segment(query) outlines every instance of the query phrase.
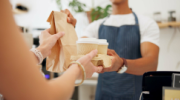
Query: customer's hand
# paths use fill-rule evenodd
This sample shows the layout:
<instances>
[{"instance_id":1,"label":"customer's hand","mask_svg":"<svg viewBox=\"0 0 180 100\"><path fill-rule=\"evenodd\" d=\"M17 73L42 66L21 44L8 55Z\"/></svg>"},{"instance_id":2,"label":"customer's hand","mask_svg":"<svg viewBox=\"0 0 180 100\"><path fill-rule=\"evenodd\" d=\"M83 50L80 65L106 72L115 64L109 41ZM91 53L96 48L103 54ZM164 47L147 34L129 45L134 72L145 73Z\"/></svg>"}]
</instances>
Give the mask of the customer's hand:
<instances>
[{"instance_id":1,"label":"customer's hand","mask_svg":"<svg viewBox=\"0 0 180 100\"><path fill-rule=\"evenodd\" d=\"M68 18L67 17L67 22L71 24L75 27L77 20L72 16L71 12L67 9L63 10L60 11L62 12L66 14L67 14Z\"/></svg>"},{"instance_id":2,"label":"customer's hand","mask_svg":"<svg viewBox=\"0 0 180 100\"><path fill-rule=\"evenodd\" d=\"M107 68L103 68L103 69L100 73L108 72L117 71L119 70L117 69L119 69L123 66L123 62L122 58L119 57L119 56L114 50L108 49L107 54L111 56L113 56L112 63L111 67Z\"/></svg>"},{"instance_id":3,"label":"customer's hand","mask_svg":"<svg viewBox=\"0 0 180 100\"><path fill-rule=\"evenodd\" d=\"M64 32L60 32L56 34L52 35L49 33L50 29L46 29L48 30L44 30L39 37L40 41L39 40L40 44L41 45L37 48L40 52L41 51L42 54L45 59L51 52L52 47L54 46L58 39L64 35Z\"/></svg>"},{"instance_id":4,"label":"customer's hand","mask_svg":"<svg viewBox=\"0 0 180 100\"><path fill-rule=\"evenodd\" d=\"M103 68L101 67L103 66L98 66L98 67L93 65L91 62L91 59L96 56L97 52L97 50L94 50L92 51L88 54L84 56L77 60L79 62L84 66L86 73L86 78L89 78L93 76L91 75L95 72L101 72ZM83 77L82 76L82 75L81 73L79 78Z\"/></svg>"}]
</instances>

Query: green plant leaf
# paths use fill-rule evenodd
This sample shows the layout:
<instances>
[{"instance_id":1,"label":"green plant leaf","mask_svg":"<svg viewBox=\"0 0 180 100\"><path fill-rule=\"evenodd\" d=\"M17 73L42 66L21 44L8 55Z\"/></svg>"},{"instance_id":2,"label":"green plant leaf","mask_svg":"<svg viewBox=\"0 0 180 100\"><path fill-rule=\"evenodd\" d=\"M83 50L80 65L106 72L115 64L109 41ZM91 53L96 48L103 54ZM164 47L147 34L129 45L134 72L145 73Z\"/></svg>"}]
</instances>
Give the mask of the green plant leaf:
<instances>
[{"instance_id":1,"label":"green plant leaf","mask_svg":"<svg viewBox=\"0 0 180 100\"><path fill-rule=\"evenodd\" d=\"M77 0L72 0L69 4L69 5L72 9L74 11L77 13L80 12L84 12L84 7L86 7L86 5L82 3Z\"/></svg>"},{"instance_id":2,"label":"green plant leaf","mask_svg":"<svg viewBox=\"0 0 180 100\"><path fill-rule=\"evenodd\" d=\"M103 8L99 6L93 9L92 10L91 15L91 19L92 21L100 19L106 17L110 14L110 8L113 6L110 5L108 5L104 8Z\"/></svg>"},{"instance_id":3,"label":"green plant leaf","mask_svg":"<svg viewBox=\"0 0 180 100\"><path fill-rule=\"evenodd\" d=\"M56 4L57 3L59 9L62 10L62 7L61 0L56 0Z\"/></svg>"}]
</instances>

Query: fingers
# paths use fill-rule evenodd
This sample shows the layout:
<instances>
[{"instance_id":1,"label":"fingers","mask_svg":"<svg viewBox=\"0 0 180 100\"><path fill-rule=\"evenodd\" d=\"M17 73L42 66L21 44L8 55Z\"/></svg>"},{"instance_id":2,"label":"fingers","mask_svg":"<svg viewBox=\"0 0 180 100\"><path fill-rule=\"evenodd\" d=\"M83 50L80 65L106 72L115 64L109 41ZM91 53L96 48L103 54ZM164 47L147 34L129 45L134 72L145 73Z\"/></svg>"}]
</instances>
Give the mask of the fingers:
<instances>
[{"instance_id":1,"label":"fingers","mask_svg":"<svg viewBox=\"0 0 180 100\"><path fill-rule=\"evenodd\" d=\"M116 55L116 52L114 50L110 49L108 49L107 54L110 55Z\"/></svg>"},{"instance_id":2,"label":"fingers","mask_svg":"<svg viewBox=\"0 0 180 100\"><path fill-rule=\"evenodd\" d=\"M112 65L111 67L105 68L102 67L102 70L97 73L111 72L112 70Z\"/></svg>"},{"instance_id":3,"label":"fingers","mask_svg":"<svg viewBox=\"0 0 180 100\"><path fill-rule=\"evenodd\" d=\"M75 27L77 20L72 16L71 12L67 9L63 10L60 11L66 14L67 14L68 18L67 16L67 22L71 24Z\"/></svg>"},{"instance_id":4,"label":"fingers","mask_svg":"<svg viewBox=\"0 0 180 100\"><path fill-rule=\"evenodd\" d=\"M61 10L62 13L65 13L64 10Z\"/></svg>"},{"instance_id":5,"label":"fingers","mask_svg":"<svg viewBox=\"0 0 180 100\"><path fill-rule=\"evenodd\" d=\"M113 49L108 49L107 52L109 52Z\"/></svg>"},{"instance_id":6,"label":"fingers","mask_svg":"<svg viewBox=\"0 0 180 100\"><path fill-rule=\"evenodd\" d=\"M55 39L59 39L61 37L65 34L64 32L60 32L58 33L53 35L53 36Z\"/></svg>"},{"instance_id":7,"label":"fingers","mask_svg":"<svg viewBox=\"0 0 180 100\"><path fill-rule=\"evenodd\" d=\"M50 29L51 28L47 29L41 32L41 35L45 35L50 34Z\"/></svg>"},{"instance_id":8,"label":"fingers","mask_svg":"<svg viewBox=\"0 0 180 100\"><path fill-rule=\"evenodd\" d=\"M67 22L73 24L74 25L76 21L77 20L72 17L68 17L67 20Z\"/></svg>"},{"instance_id":9,"label":"fingers","mask_svg":"<svg viewBox=\"0 0 180 100\"><path fill-rule=\"evenodd\" d=\"M68 9L64 9L66 10L64 11L68 16L69 17L73 17Z\"/></svg>"},{"instance_id":10,"label":"fingers","mask_svg":"<svg viewBox=\"0 0 180 100\"><path fill-rule=\"evenodd\" d=\"M102 72L110 72L112 68L113 67L108 67L110 68L103 68Z\"/></svg>"},{"instance_id":11,"label":"fingers","mask_svg":"<svg viewBox=\"0 0 180 100\"><path fill-rule=\"evenodd\" d=\"M75 27L76 23L76 19L72 17L68 17L67 20L67 22L71 24Z\"/></svg>"},{"instance_id":12,"label":"fingers","mask_svg":"<svg viewBox=\"0 0 180 100\"><path fill-rule=\"evenodd\" d=\"M71 14L69 10L67 9L63 10L60 11L68 15L69 16Z\"/></svg>"},{"instance_id":13,"label":"fingers","mask_svg":"<svg viewBox=\"0 0 180 100\"><path fill-rule=\"evenodd\" d=\"M88 61L89 61L94 57L96 56L98 51L96 50L94 50L89 53L85 55L87 56L85 56Z\"/></svg>"},{"instance_id":14,"label":"fingers","mask_svg":"<svg viewBox=\"0 0 180 100\"><path fill-rule=\"evenodd\" d=\"M113 55L112 52L107 52L107 55L112 56Z\"/></svg>"},{"instance_id":15,"label":"fingers","mask_svg":"<svg viewBox=\"0 0 180 100\"><path fill-rule=\"evenodd\" d=\"M66 10L61 10L61 12L62 12L66 14L67 14L68 17L73 17L71 13L68 9L64 9Z\"/></svg>"},{"instance_id":16,"label":"fingers","mask_svg":"<svg viewBox=\"0 0 180 100\"><path fill-rule=\"evenodd\" d=\"M67 22L72 24L73 20L73 18L72 20L69 16L67 19Z\"/></svg>"},{"instance_id":17,"label":"fingers","mask_svg":"<svg viewBox=\"0 0 180 100\"><path fill-rule=\"evenodd\" d=\"M50 28L48 29L45 30L50 33Z\"/></svg>"},{"instance_id":18,"label":"fingers","mask_svg":"<svg viewBox=\"0 0 180 100\"><path fill-rule=\"evenodd\" d=\"M112 55L111 49L108 49L107 52L108 55Z\"/></svg>"},{"instance_id":19,"label":"fingers","mask_svg":"<svg viewBox=\"0 0 180 100\"><path fill-rule=\"evenodd\" d=\"M99 73L102 72L103 68L102 66L101 66L96 67L95 65L95 72Z\"/></svg>"}]
</instances>

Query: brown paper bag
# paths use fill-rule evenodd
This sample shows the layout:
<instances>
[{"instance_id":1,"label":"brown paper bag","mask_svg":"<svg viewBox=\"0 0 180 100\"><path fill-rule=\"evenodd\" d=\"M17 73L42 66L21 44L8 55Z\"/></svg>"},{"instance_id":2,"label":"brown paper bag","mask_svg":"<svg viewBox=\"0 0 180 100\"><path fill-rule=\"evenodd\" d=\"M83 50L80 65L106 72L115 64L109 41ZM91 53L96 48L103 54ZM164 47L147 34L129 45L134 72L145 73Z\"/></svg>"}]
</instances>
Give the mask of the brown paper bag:
<instances>
[{"instance_id":1,"label":"brown paper bag","mask_svg":"<svg viewBox=\"0 0 180 100\"><path fill-rule=\"evenodd\" d=\"M70 60L71 55L77 55L76 42L78 39L74 28L72 24L67 23L67 15L61 12L53 11L52 11L47 21L48 22L51 24L50 33L51 34L55 34L59 32L65 32L65 35L57 41L57 42L53 48L52 47L51 54L47 57L46 64L46 70L53 72L62 72L66 70L68 66L71 61Z\"/></svg>"}]
</instances>

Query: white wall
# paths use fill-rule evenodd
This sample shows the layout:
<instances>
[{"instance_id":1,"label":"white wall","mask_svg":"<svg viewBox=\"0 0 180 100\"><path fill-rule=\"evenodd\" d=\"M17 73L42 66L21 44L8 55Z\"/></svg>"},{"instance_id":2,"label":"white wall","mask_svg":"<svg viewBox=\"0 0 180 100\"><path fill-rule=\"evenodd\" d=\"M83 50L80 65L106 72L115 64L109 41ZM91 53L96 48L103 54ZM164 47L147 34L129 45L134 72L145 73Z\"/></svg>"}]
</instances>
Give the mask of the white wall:
<instances>
[{"instance_id":1,"label":"white wall","mask_svg":"<svg viewBox=\"0 0 180 100\"><path fill-rule=\"evenodd\" d=\"M25 6L29 9L28 13L22 14L15 14L14 17L18 25L22 26L31 27L44 28L48 28L49 26L49 25L46 21L49 15L52 10L56 10L57 12L58 8L56 4L55 0L11 0L13 7L14 8L17 3L19 3Z\"/></svg>"},{"instance_id":2,"label":"white wall","mask_svg":"<svg viewBox=\"0 0 180 100\"><path fill-rule=\"evenodd\" d=\"M13 8L16 3L20 3L26 5L30 10L27 14L17 15L14 16L16 21L18 25L23 26L25 26L31 28L47 28L49 27L49 23L45 22L48 17L51 11L54 10L58 11L59 10L56 4L55 0L11 0L13 6ZM170 43L170 48L168 52L168 44L173 34L174 28L166 28L160 30L160 50L159 65L158 70L180 70L180 64L178 69L177 67L176 69L177 64L180 60L180 31L177 31L176 35L171 44ZM168 16L168 11L173 10L177 11L176 12L176 16L178 21L180 21L180 0L129 0L129 4L132 9L133 7L133 11L146 15L150 17L153 17L153 13L159 11L161 12L163 20L167 20ZM81 34L83 29L85 29L88 24L88 21L85 13L81 13L77 14L73 13L73 14L78 21L77 23L76 30L78 35ZM94 0L94 5L97 6L106 6L107 4L111 4L109 0ZM80 0L81 2L86 3L88 7L87 6L86 10L90 10L91 7L92 9L92 1L90 0ZM69 0L62 0L63 8L63 9L68 8L68 4ZM40 33L34 33L36 36Z\"/></svg>"},{"instance_id":3,"label":"white wall","mask_svg":"<svg viewBox=\"0 0 180 100\"><path fill-rule=\"evenodd\" d=\"M50 24L46 22L47 19L52 10L58 11L58 8L56 4L55 0L10 0L13 7L14 9L15 7L15 5L19 3L27 7L30 10L26 13L24 14L15 14L14 17L16 21L17 25L21 26L26 27L29 29L30 33L34 34L33 35L33 37L37 37L40 33L40 31L35 31L31 29L36 28L49 28L50 26Z\"/></svg>"},{"instance_id":4,"label":"white wall","mask_svg":"<svg viewBox=\"0 0 180 100\"><path fill-rule=\"evenodd\" d=\"M165 70L180 71L180 63L178 66L178 62L180 62L180 29L174 32L175 28L167 28L163 29L160 29L160 48L159 61L158 70ZM152 18L153 18L153 13L156 12L161 12L161 14L163 21L167 21L169 15L168 11L173 10L177 11L176 12L175 16L176 14L177 21L180 21L180 0L129 0L129 4L131 8L132 7L135 12L143 14L148 16ZM173 34L175 34L174 38L172 38ZM173 39L171 43L170 42L171 38Z\"/></svg>"},{"instance_id":5,"label":"white wall","mask_svg":"<svg viewBox=\"0 0 180 100\"><path fill-rule=\"evenodd\" d=\"M159 63L158 70L175 71L180 71L180 64L178 66L178 63L180 63L180 32L180 28L176 29L176 30L175 32L175 28L164 28L166 29L161 29L160 40L160 50ZM173 36L174 34L174 38ZM172 42L171 40L172 38Z\"/></svg>"},{"instance_id":6,"label":"white wall","mask_svg":"<svg viewBox=\"0 0 180 100\"><path fill-rule=\"evenodd\" d=\"M129 7L133 9L134 12L135 10L135 12L150 16L151 17L153 17L153 13L156 12L161 12L162 18L163 20L167 20L167 18L169 15L168 11L174 10L178 13L176 13L176 18L177 16L178 21L180 21L180 0L129 0ZM104 7L108 4L111 4L110 0L78 0L86 4L87 6L86 10L90 10L91 7L92 9L92 1L94 1L94 6L97 7L95 6L100 6Z\"/></svg>"},{"instance_id":7,"label":"white wall","mask_svg":"<svg viewBox=\"0 0 180 100\"><path fill-rule=\"evenodd\" d=\"M141 13L149 16L152 17L154 12L161 12L162 18L163 20L167 20L167 19L169 15L168 11L175 10L176 12L176 16L179 22L180 20L180 0L129 0L129 6L132 7L135 12Z\"/></svg>"}]
</instances>

